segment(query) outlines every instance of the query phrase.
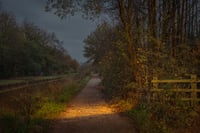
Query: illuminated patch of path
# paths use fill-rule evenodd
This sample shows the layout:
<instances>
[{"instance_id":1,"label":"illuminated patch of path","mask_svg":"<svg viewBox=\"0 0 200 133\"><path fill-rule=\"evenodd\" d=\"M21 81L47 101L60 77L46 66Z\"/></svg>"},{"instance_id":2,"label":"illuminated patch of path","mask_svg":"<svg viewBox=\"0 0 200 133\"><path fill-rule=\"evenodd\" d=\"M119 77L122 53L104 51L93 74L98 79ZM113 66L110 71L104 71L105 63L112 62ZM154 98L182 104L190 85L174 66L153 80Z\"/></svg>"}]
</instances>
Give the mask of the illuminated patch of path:
<instances>
[{"instance_id":1,"label":"illuminated patch of path","mask_svg":"<svg viewBox=\"0 0 200 133\"><path fill-rule=\"evenodd\" d=\"M67 108L66 111L61 114L58 119L54 127L53 133L134 133L136 132L130 119L127 118L119 115L112 110L105 101L102 97L102 95L99 89L98 84L100 83L100 79L98 78L92 78L88 83L84 89L74 98Z\"/></svg>"}]
</instances>

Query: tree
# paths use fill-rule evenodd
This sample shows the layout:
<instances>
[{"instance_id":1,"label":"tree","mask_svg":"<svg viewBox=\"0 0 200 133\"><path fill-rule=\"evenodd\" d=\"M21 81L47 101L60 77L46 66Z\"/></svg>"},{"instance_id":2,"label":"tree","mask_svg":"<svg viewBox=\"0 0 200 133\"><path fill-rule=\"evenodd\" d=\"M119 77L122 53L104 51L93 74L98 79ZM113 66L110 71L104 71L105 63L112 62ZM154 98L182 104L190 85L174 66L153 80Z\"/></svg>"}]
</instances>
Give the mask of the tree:
<instances>
[{"instance_id":1,"label":"tree","mask_svg":"<svg viewBox=\"0 0 200 133\"><path fill-rule=\"evenodd\" d=\"M0 75L4 77L8 77L16 73L18 68L17 67L17 63L19 62L18 57L19 53L17 50L18 46L21 47L22 47L23 41L23 35L20 30L20 29L17 24L15 18L11 15L7 13L1 12L0 15L0 30L1 28L0 35L0 63Z\"/></svg>"},{"instance_id":2,"label":"tree","mask_svg":"<svg viewBox=\"0 0 200 133\"><path fill-rule=\"evenodd\" d=\"M56 14L62 18L68 15L72 15L78 12L81 12L89 18L92 18L104 16L109 17L115 21L115 26L120 27L116 33L117 34L122 45L125 50L125 54L126 58L122 58L125 64L129 64L129 72L133 76L133 80L136 84L136 88L150 88L150 85L153 75L168 76L170 77L179 75L183 77L182 73L190 73L194 65L196 64L188 65L188 60L191 59L200 60L194 56L190 51L198 46L193 42L198 38L196 27L198 27L197 21L199 21L199 10L200 0L160 0L101 0L103 1L95 0L79 0L75 1L67 0L48 0L46 8L49 12L51 10ZM97 54L97 44L93 47L89 46L90 43L99 43L101 39L95 39L95 32L94 35L89 36L86 43L86 47L87 54L85 55L91 59L98 59L103 55ZM104 51L103 48L98 48L99 51ZM188 55L187 57L181 58L184 55ZM144 84L148 82L148 87ZM97 31L100 29L97 26ZM198 69L195 66L194 69ZM112 59L115 60L114 56ZM94 41L99 40L98 42Z\"/></svg>"},{"instance_id":3,"label":"tree","mask_svg":"<svg viewBox=\"0 0 200 133\"><path fill-rule=\"evenodd\" d=\"M116 95L120 97L127 98L128 92L133 91L135 90L131 90L132 86L128 86L128 83L129 84L134 80L132 75L130 72L131 68L129 64L129 62L127 62L127 50L122 41L122 37L119 36L118 31L120 27L112 26L105 22L99 25L98 25L97 29L93 32L84 40L85 46L85 48L84 55L89 58L89 62L90 62L95 66L97 67L97 71L104 77L102 82L108 89L106 91L109 96L116 96Z\"/></svg>"},{"instance_id":4,"label":"tree","mask_svg":"<svg viewBox=\"0 0 200 133\"><path fill-rule=\"evenodd\" d=\"M124 45L126 45L128 61L130 66L132 67L131 72L136 82L139 82L138 79L140 76L138 72L137 57L136 45L134 42L134 27L136 26L134 22L135 22L135 12L133 11L137 11L143 2L141 2L138 0L134 1L130 0L101 0L103 1L95 0L94 1L88 0L76 0L78 1L65 0L59 1L61 0L48 0L46 8L47 12L53 10L55 14L56 14L62 18L68 15L72 15L77 12L80 11L86 15L92 18L102 16L100 15L105 14L109 16L109 17L116 18L119 24L120 23L123 28L119 29L121 30L121 35L124 36L125 42L124 40Z\"/></svg>"},{"instance_id":5,"label":"tree","mask_svg":"<svg viewBox=\"0 0 200 133\"><path fill-rule=\"evenodd\" d=\"M107 52L111 50L111 46L114 41L115 41L116 37L114 37L114 32L113 34L112 29L113 31L112 26L105 22L97 26L96 30L87 37L84 41L85 45L84 50L84 56L88 58L89 60L89 62L91 62L95 65L99 64L99 63Z\"/></svg>"},{"instance_id":6,"label":"tree","mask_svg":"<svg viewBox=\"0 0 200 133\"><path fill-rule=\"evenodd\" d=\"M58 40L54 33L48 33L42 30L38 27L32 23L26 21L22 26L19 26L16 21L16 20L13 16L9 14L4 12L0 12L0 78L7 78L25 76L35 76L43 74L44 75L50 75L68 73L66 72L75 71L78 67L78 62L72 58L62 46L63 42Z\"/></svg>"}]
</instances>

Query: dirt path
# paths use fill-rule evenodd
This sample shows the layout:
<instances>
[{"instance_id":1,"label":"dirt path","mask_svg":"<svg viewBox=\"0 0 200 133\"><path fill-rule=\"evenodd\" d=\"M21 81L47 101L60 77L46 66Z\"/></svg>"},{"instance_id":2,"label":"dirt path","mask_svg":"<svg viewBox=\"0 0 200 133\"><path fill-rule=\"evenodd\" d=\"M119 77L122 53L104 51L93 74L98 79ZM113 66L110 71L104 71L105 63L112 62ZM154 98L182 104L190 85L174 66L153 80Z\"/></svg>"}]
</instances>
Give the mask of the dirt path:
<instances>
[{"instance_id":1,"label":"dirt path","mask_svg":"<svg viewBox=\"0 0 200 133\"><path fill-rule=\"evenodd\" d=\"M114 112L112 110L104 100L100 91L98 87L99 82L100 84L100 79L96 77L95 77L90 80L86 86L80 93L80 94L75 97L69 105L66 111L61 114L56 122L54 126L53 133L136 133L131 120L125 117L121 116Z\"/></svg>"}]
</instances>

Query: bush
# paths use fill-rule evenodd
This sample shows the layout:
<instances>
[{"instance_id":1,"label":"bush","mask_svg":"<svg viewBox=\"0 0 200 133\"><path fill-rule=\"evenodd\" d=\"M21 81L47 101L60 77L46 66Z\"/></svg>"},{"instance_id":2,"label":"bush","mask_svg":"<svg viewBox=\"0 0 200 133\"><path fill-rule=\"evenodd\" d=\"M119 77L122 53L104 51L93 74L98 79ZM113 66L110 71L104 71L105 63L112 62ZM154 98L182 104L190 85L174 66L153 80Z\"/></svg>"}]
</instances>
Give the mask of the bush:
<instances>
[{"instance_id":1,"label":"bush","mask_svg":"<svg viewBox=\"0 0 200 133\"><path fill-rule=\"evenodd\" d=\"M139 105L133 109L128 111L127 113L132 117L130 118L133 118L136 123L137 126L135 127L138 127L141 132L147 132L149 129L150 124L149 117L148 109L147 105L142 104L140 105Z\"/></svg>"},{"instance_id":2,"label":"bush","mask_svg":"<svg viewBox=\"0 0 200 133\"><path fill-rule=\"evenodd\" d=\"M157 102L158 103L153 103L150 108L150 112L152 117L152 121L157 121L157 124L158 122L161 128L161 125L163 130L169 129L170 130L185 128L190 128L192 125L194 119L197 115L193 107L185 105L186 104L180 103L179 103L175 105L174 106L169 104L165 104Z\"/></svg>"},{"instance_id":3,"label":"bush","mask_svg":"<svg viewBox=\"0 0 200 133\"><path fill-rule=\"evenodd\" d=\"M16 115L22 118L25 123L29 124L34 113L41 107L40 103L41 99L41 97L34 95L33 95L29 93L24 93L22 94L21 94L17 97L14 98L14 106L16 107L14 107Z\"/></svg>"},{"instance_id":4,"label":"bush","mask_svg":"<svg viewBox=\"0 0 200 133\"><path fill-rule=\"evenodd\" d=\"M34 91L34 93L28 91L14 98L13 102L11 103L12 108L6 109L2 109L1 107L0 114L0 132L11 133L42 133L49 132L48 130L50 129L51 119L53 119L61 112L66 108L66 103L70 101L76 93L80 91L81 88L85 85L88 80L88 77L81 80L76 80L66 81L58 83L55 83L55 85L60 87L61 88L54 87L54 83L53 85L47 85L44 89L43 87L45 86L39 86L42 88L38 88L36 89L41 91L36 94ZM4 110L9 110L5 112ZM35 87L34 90L35 91Z\"/></svg>"},{"instance_id":5,"label":"bush","mask_svg":"<svg viewBox=\"0 0 200 133\"><path fill-rule=\"evenodd\" d=\"M191 129L195 119L193 119L199 115L196 111L196 107L192 107L192 106L182 101L177 98L173 97L169 94L163 94L158 101L153 101L149 104L140 104L128 112L128 113L135 121L140 131L146 133L146 132L153 133L170 133L175 131L175 130L179 132L180 129L187 129L188 131Z\"/></svg>"}]
</instances>

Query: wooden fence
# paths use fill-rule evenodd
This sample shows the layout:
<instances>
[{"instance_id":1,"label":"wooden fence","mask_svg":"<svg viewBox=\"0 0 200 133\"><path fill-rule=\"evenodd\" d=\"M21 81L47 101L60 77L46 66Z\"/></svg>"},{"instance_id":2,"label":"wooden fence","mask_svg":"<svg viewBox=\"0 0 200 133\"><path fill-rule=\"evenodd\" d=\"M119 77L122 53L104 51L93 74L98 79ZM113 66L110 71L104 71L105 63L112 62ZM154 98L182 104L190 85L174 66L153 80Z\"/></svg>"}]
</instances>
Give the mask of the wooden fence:
<instances>
[{"instance_id":1,"label":"wooden fence","mask_svg":"<svg viewBox=\"0 0 200 133\"><path fill-rule=\"evenodd\" d=\"M188 101L192 103L190 104L194 104L200 102L200 88L198 88L198 83L200 83L200 80L196 78L198 77L196 75L192 75L191 74L190 79L171 80L159 80L158 77L153 77L152 84L153 82L153 88L151 90L153 98L154 98L155 94L160 95L158 94L165 91L170 92L181 93L185 93L189 94L189 97L184 97L180 98L184 101ZM187 84L191 87L185 88L168 88L166 89L160 88L158 87L162 84Z\"/></svg>"}]
</instances>

